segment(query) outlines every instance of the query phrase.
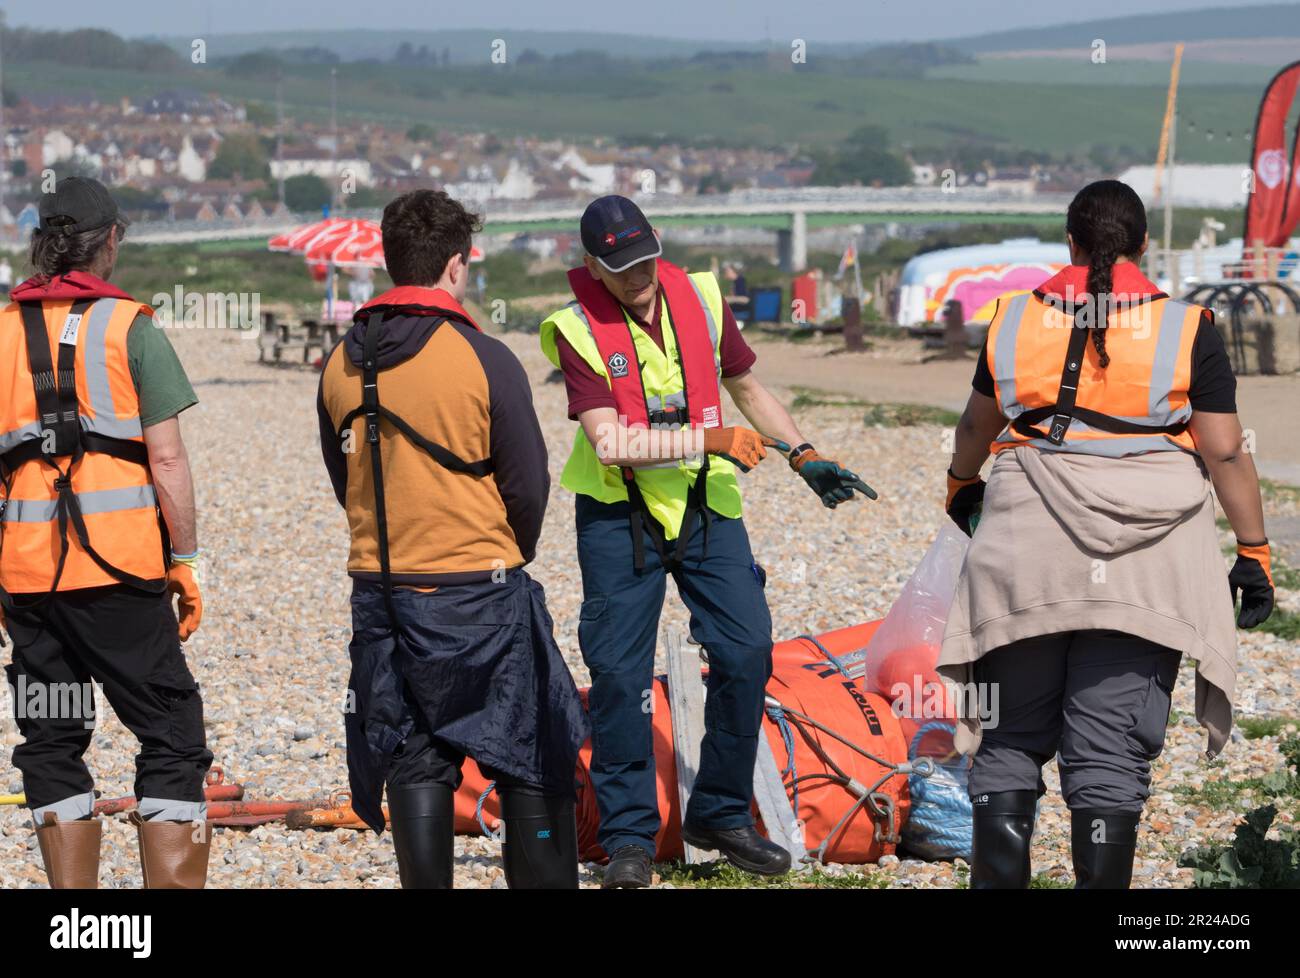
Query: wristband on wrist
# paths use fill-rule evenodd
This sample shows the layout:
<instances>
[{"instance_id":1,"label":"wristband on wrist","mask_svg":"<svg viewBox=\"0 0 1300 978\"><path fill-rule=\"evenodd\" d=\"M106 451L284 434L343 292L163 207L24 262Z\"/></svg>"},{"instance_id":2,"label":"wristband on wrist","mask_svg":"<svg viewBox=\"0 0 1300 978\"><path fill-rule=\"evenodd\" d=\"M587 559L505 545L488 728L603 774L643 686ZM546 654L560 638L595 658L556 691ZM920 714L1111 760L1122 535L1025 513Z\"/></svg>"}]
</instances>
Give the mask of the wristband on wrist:
<instances>
[{"instance_id":1,"label":"wristband on wrist","mask_svg":"<svg viewBox=\"0 0 1300 978\"><path fill-rule=\"evenodd\" d=\"M180 563L193 566L196 563L199 556L199 550L189 554L178 554L173 551L170 555L170 560L174 563Z\"/></svg>"},{"instance_id":2,"label":"wristband on wrist","mask_svg":"<svg viewBox=\"0 0 1300 978\"><path fill-rule=\"evenodd\" d=\"M805 442L792 449L787 457L789 462L793 466L797 458L807 452L814 450L814 446L809 442Z\"/></svg>"},{"instance_id":3,"label":"wristband on wrist","mask_svg":"<svg viewBox=\"0 0 1300 978\"><path fill-rule=\"evenodd\" d=\"M948 477L958 482L972 482L979 479L979 472L970 477L961 477L956 475L950 466L947 472Z\"/></svg>"},{"instance_id":4,"label":"wristband on wrist","mask_svg":"<svg viewBox=\"0 0 1300 978\"><path fill-rule=\"evenodd\" d=\"M1268 541L1266 537L1262 542L1255 543L1251 543L1238 539L1237 544L1238 548L1253 548L1268 547Z\"/></svg>"}]
</instances>

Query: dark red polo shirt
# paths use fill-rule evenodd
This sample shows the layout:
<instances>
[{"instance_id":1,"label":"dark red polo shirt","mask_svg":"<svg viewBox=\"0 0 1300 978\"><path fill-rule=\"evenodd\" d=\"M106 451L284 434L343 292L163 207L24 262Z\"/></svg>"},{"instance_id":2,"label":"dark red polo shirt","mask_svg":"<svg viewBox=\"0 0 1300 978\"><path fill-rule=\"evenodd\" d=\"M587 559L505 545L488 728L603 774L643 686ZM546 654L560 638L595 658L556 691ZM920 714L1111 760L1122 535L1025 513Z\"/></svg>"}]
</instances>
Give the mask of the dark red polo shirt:
<instances>
[{"instance_id":1,"label":"dark red polo shirt","mask_svg":"<svg viewBox=\"0 0 1300 978\"><path fill-rule=\"evenodd\" d=\"M581 412L602 407L616 407L614 396L605 378L596 372L573 348L558 330L556 336L557 350L569 400L569 417L574 420ZM731 310L724 301L722 331L720 346L722 376L726 378L737 377L751 369L757 358L742 336ZM662 293L660 288L650 321L644 321L628 310L629 317L654 340L662 351L664 347L661 321Z\"/></svg>"}]
</instances>

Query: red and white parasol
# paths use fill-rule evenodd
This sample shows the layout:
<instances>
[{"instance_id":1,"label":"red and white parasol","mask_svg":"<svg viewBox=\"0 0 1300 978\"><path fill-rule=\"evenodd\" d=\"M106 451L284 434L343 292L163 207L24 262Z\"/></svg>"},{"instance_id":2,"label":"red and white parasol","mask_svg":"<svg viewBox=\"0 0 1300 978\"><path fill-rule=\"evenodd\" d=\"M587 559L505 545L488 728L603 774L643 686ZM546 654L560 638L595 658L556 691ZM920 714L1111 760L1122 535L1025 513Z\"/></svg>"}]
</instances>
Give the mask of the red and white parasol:
<instances>
[{"instance_id":1,"label":"red and white parasol","mask_svg":"<svg viewBox=\"0 0 1300 978\"><path fill-rule=\"evenodd\" d=\"M373 220L328 218L272 238L268 242L268 250L302 254L309 265L318 266L333 265L341 268L360 267L383 268L385 263L380 225ZM484 254L481 248L472 245L470 263L484 261Z\"/></svg>"}]
</instances>

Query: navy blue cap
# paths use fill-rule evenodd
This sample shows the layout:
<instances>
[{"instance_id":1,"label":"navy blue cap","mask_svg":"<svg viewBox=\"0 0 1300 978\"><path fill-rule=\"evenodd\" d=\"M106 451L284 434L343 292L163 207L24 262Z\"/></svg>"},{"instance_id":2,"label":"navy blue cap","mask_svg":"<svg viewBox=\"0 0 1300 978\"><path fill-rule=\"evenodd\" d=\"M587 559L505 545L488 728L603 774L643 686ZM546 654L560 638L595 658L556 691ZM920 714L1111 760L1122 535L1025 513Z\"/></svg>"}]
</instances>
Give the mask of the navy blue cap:
<instances>
[{"instance_id":1,"label":"navy blue cap","mask_svg":"<svg viewBox=\"0 0 1300 978\"><path fill-rule=\"evenodd\" d=\"M608 195L592 202L586 209L581 220L581 237L585 250L611 272L620 272L644 260L662 255L662 247L650 224L641 210L633 201L619 195Z\"/></svg>"}]
</instances>

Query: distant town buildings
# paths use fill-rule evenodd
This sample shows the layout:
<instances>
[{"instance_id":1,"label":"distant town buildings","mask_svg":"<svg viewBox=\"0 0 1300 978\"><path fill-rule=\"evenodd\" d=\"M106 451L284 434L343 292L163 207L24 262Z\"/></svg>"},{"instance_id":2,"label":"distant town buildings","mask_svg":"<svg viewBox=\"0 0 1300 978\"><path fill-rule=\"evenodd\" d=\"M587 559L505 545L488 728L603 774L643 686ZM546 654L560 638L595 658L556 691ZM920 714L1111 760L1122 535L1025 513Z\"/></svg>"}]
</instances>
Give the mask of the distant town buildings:
<instances>
[{"instance_id":1,"label":"distant town buildings","mask_svg":"<svg viewBox=\"0 0 1300 978\"><path fill-rule=\"evenodd\" d=\"M439 187L474 204L565 199L612 193L682 195L752 189L780 190L810 186L816 179L816 165L798 148L697 147L515 137L363 122L340 127L337 148L326 123L296 121L279 133L264 105L250 118L249 108L193 91L174 88L131 101L102 102L90 95L31 96L6 109L7 213L16 214L36 196L39 177L51 169L89 173L118 188L130 188L123 201L128 211L149 220L262 222L284 216L280 185L303 176L341 184L339 189L372 208L399 193L421 186ZM1046 166L998 167L988 164L959 167L943 159L910 159L914 184L930 187L948 178L957 186L981 186L1018 196L1076 188L1087 180L1112 174ZM1240 202L1240 167L1180 167L1175 189L1179 201L1229 206ZM1141 190L1144 168L1135 168L1124 175Z\"/></svg>"}]
</instances>

